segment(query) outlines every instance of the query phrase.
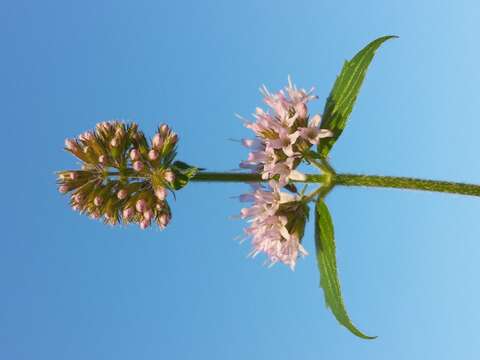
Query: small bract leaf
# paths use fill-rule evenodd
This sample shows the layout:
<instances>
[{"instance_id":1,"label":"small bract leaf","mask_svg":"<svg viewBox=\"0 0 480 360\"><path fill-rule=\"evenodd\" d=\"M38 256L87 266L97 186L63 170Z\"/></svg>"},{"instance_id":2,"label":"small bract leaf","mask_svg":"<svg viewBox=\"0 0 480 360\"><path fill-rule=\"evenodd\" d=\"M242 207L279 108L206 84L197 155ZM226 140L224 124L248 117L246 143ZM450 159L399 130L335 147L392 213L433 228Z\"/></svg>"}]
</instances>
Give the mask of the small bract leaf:
<instances>
[{"instance_id":1,"label":"small bract leaf","mask_svg":"<svg viewBox=\"0 0 480 360\"><path fill-rule=\"evenodd\" d=\"M347 313L343 300L338 276L336 260L336 253L333 222L327 206L320 197L317 201L315 213L315 240L318 266L320 274L320 285L324 291L326 306L329 307L340 324L344 326L354 334L359 337L365 339L373 339L376 337L371 337L364 334L353 325Z\"/></svg>"},{"instance_id":2,"label":"small bract leaf","mask_svg":"<svg viewBox=\"0 0 480 360\"><path fill-rule=\"evenodd\" d=\"M196 167L187 164L187 163L179 161L175 161L172 165L172 169L175 175L175 179L173 183L174 190L178 190L182 188L188 184L189 180L197 174L200 169Z\"/></svg>"},{"instance_id":3,"label":"small bract leaf","mask_svg":"<svg viewBox=\"0 0 480 360\"><path fill-rule=\"evenodd\" d=\"M334 144L342 133L346 125L349 116L352 110L366 73L376 51L384 41L397 37L395 36L384 36L375 40L370 43L354 56L350 61L346 61L339 76L337 78L326 102L324 110L321 128L330 130L333 134L332 138L328 138L319 143L317 150L322 156L326 157Z\"/></svg>"}]
</instances>

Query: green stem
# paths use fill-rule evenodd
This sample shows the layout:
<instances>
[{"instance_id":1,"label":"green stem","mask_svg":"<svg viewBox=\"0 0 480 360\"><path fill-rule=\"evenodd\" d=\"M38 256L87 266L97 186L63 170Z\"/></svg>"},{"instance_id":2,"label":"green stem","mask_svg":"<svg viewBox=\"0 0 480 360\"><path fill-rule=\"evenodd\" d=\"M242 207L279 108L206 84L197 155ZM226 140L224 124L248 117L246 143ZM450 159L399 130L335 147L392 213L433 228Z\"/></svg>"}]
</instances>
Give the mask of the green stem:
<instances>
[{"instance_id":1,"label":"green stem","mask_svg":"<svg viewBox=\"0 0 480 360\"><path fill-rule=\"evenodd\" d=\"M480 185L453 182L430 180L426 180L414 178L367 175L343 174L339 174L334 177L333 181L335 185L350 186L376 187L389 188L408 189L426 191L449 193L473 196L480 196Z\"/></svg>"},{"instance_id":2,"label":"green stem","mask_svg":"<svg viewBox=\"0 0 480 360\"><path fill-rule=\"evenodd\" d=\"M392 188L449 193L473 196L480 196L480 185L445 181L427 180L405 177L347 174L327 174L306 174L306 179L293 181L297 183L316 183L333 186L350 186L369 187ZM242 182L246 183L253 182L265 182L259 174L230 172L211 172L201 171L194 176L190 181L197 182ZM126 172L127 176L142 178L143 176L134 175L127 170ZM116 176L121 174L117 172L111 172L107 175Z\"/></svg>"},{"instance_id":3,"label":"green stem","mask_svg":"<svg viewBox=\"0 0 480 360\"><path fill-rule=\"evenodd\" d=\"M392 188L449 193L476 196L480 196L480 185L443 181L417 179L417 178L400 177L367 175L345 174L334 174L331 180L333 186L350 186L369 187ZM199 182L262 182L260 175L256 174L234 173L210 172L199 172L191 181ZM302 181L294 181L298 183L325 183L326 175L306 174L306 180Z\"/></svg>"}]
</instances>

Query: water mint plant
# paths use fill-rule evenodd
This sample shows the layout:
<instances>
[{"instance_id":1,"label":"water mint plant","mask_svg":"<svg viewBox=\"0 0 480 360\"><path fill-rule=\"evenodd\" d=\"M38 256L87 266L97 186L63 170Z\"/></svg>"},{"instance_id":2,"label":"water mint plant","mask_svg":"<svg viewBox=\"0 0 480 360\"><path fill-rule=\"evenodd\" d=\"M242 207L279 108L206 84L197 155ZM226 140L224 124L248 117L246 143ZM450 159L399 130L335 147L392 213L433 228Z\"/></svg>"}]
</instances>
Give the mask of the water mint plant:
<instances>
[{"instance_id":1,"label":"water mint plant","mask_svg":"<svg viewBox=\"0 0 480 360\"><path fill-rule=\"evenodd\" d=\"M251 257L264 255L267 265L283 264L294 270L298 259L309 255L304 247L304 231L309 220L310 206L314 204L314 217L316 257L326 304L340 324L362 339L373 339L354 326L347 313L342 297L336 261L334 224L325 199L332 189L337 186L379 187L417 190L480 196L480 185L401 177L355 174L337 174L329 161L330 151L345 129L368 68L378 48L386 41L396 36L383 36L369 43L350 60L346 61L332 88L321 114L310 110L310 102L317 99L313 88L308 91L295 86L289 77L287 87L273 94L264 86L260 89L268 109L256 108L252 120L242 119L246 127L252 131L252 137L240 141L248 150L247 158L239 163L240 172L211 172L175 159L178 137L167 124L161 125L150 140L140 131L136 123L125 123L118 121L102 122L93 129L65 142L65 149L81 161L80 169L59 171L57 179L59 192L69 197L71 207L75 210L111 225L136 224L143 230L156 223L162 230L171 222L172 215L168 201L175 198L174 194L190 182L237 182L250 184L250 191L238 197L243 205L239 217L247 221L242 239L251 239ZM310 168L307 172L298 169Z\"/></svg>"}]
</instances>

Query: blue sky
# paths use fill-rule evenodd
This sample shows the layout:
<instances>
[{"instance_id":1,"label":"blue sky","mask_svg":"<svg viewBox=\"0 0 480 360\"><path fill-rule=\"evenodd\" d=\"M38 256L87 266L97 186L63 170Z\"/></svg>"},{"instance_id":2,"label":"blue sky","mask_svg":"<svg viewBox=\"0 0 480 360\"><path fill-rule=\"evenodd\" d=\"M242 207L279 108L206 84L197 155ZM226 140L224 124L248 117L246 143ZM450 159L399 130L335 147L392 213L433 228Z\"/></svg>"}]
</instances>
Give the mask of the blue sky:
<instances>
[{"instance_id":1,"label":"blue sky","mask_svg":"<svg viewBox=\"0 0 480 360\"><path fill-rule=\"evenodd\" d=\"M478 44L480 5L475 1L179 1L1 1L0 5L0 65L4 166L1 182L4 199L0 248L0 358L5 359L290 359L294 357L304 359L476 359L480 356L478 331L479 313L480 199L449 195L373 189L337 188L327 198L336 225L338 261L345 300L353 321L368 334L380 336L375 341L360 341L338 324L324 306L314 255L300 261L295 272L281 266L265 269L261 259L247 259L249 244L240 245L233 239L242 232L243 222L229 218L239 212L240 204L230 198L248 189L242 184L193 184L177 194L172 225L164 232L132 228L110 228L74 213L56 191L54 171L76 165L72 157L62 151L64 138L79 134L105 119L136 120L148 134L160 123L168 122L180 135L179 159L213 170L232 170L247 153L230 139L249 135L233 113L248 115L262 102L257 89L263 83L275 90L285 85L289 73L301 87L315 86L320 99L311 109L320 111L342 63L373 38L392 33L401 37L384 45L375 57L348 127L330 155L337 171L422 177L480 183L480 148ZM313 254L313 233L311 223L304 237L305 247Z\"/></svg>"}]
</instances>

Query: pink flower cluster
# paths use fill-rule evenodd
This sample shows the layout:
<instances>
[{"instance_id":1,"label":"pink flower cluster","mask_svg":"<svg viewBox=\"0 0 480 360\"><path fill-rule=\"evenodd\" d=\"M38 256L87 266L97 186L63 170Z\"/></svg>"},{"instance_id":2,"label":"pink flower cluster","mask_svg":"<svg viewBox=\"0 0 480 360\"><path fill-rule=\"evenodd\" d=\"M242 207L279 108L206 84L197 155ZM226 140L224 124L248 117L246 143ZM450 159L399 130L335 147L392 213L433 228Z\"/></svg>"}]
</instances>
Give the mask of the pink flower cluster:
<instances>
[{"instance_id":1,"label":"pink flower cluster","mask_svg":"<svg viewBox=\"0 0 480 360\"><path fill-rule=\"evenodd\" d=\"M263 252L268 256L268 262L272 265L280 261L287 265L293 270L299 255L303 256L308 255L300 242L303 229L297 229L291 226L292 222L290 218L293 216L303 216L302 212L296 211L280 211L283 204L297 204L299 199L298 196L279 191L279 186L272 187L268 186L258 186L253 188L252 192L240 196L241 202L252 202L252 207L241 209L241 217L250 221L250 226L245 229L245 233L252 238L252 250L250 254L253 257Z\"/></svg>"},{"instance_id":2,"label":"pink flower cluster","mask_svg":"<svg viewBox=\"0 0 480 360\"><path fill-rule=\"evenodd\" d=\"M320 128L321 117L318 113L309 119L307 103L317 97L312 94L313 90L298 89L291 82L289 77L289 85L284 89L272 95L264 85L261 90L264 97L264 102L271 108L272 112L267 112L260 108L255 109L255 122L246 121L245 126L253 131L256 135L256 139L243 139L242 144L250 150L247 160L240 164L241 168L250 169L261 174L264 180L273 180L282 187L288 184L290 180L304 180L304 175L295 169L301 162L305 154L313 144L318 144L320 140L332 136L331 131Z\"/></svg>"},{"instance_id":3,"label":"pink flower cluster","mask_svg":"<svg viewBox=\"0 0 480 360\"><path fill-rule=\"evenodd\" d=\"M308 211L304 210L305 205L299 197L289 198L289 195L280 190L294 180L305 180L305 175L296 169L310 150L311 146L332 135L331 131L320 128L321 118L319 114L309 117L308 102L317 98L311 90L298 89L289 78L288 85L285 89L273 94L264 86L260 88L270 112L257 107L254 115L255 121L246 121L244 125L255 133L255 139L242 139L242 144L250 150L247 160L241 162L240 167L261 174L262 179L267 180L269 185L256 188L252 193L241 196L241 200L253 201L252 207L242 209L241 217L249 220L252 224L244 230L252 239L252 257L264 251L270 263L282 262L294 269L298 256L307 254L301 243L301 239ZM281 205L288 202L288 206Z\"/></svg>"}]
</instances>

